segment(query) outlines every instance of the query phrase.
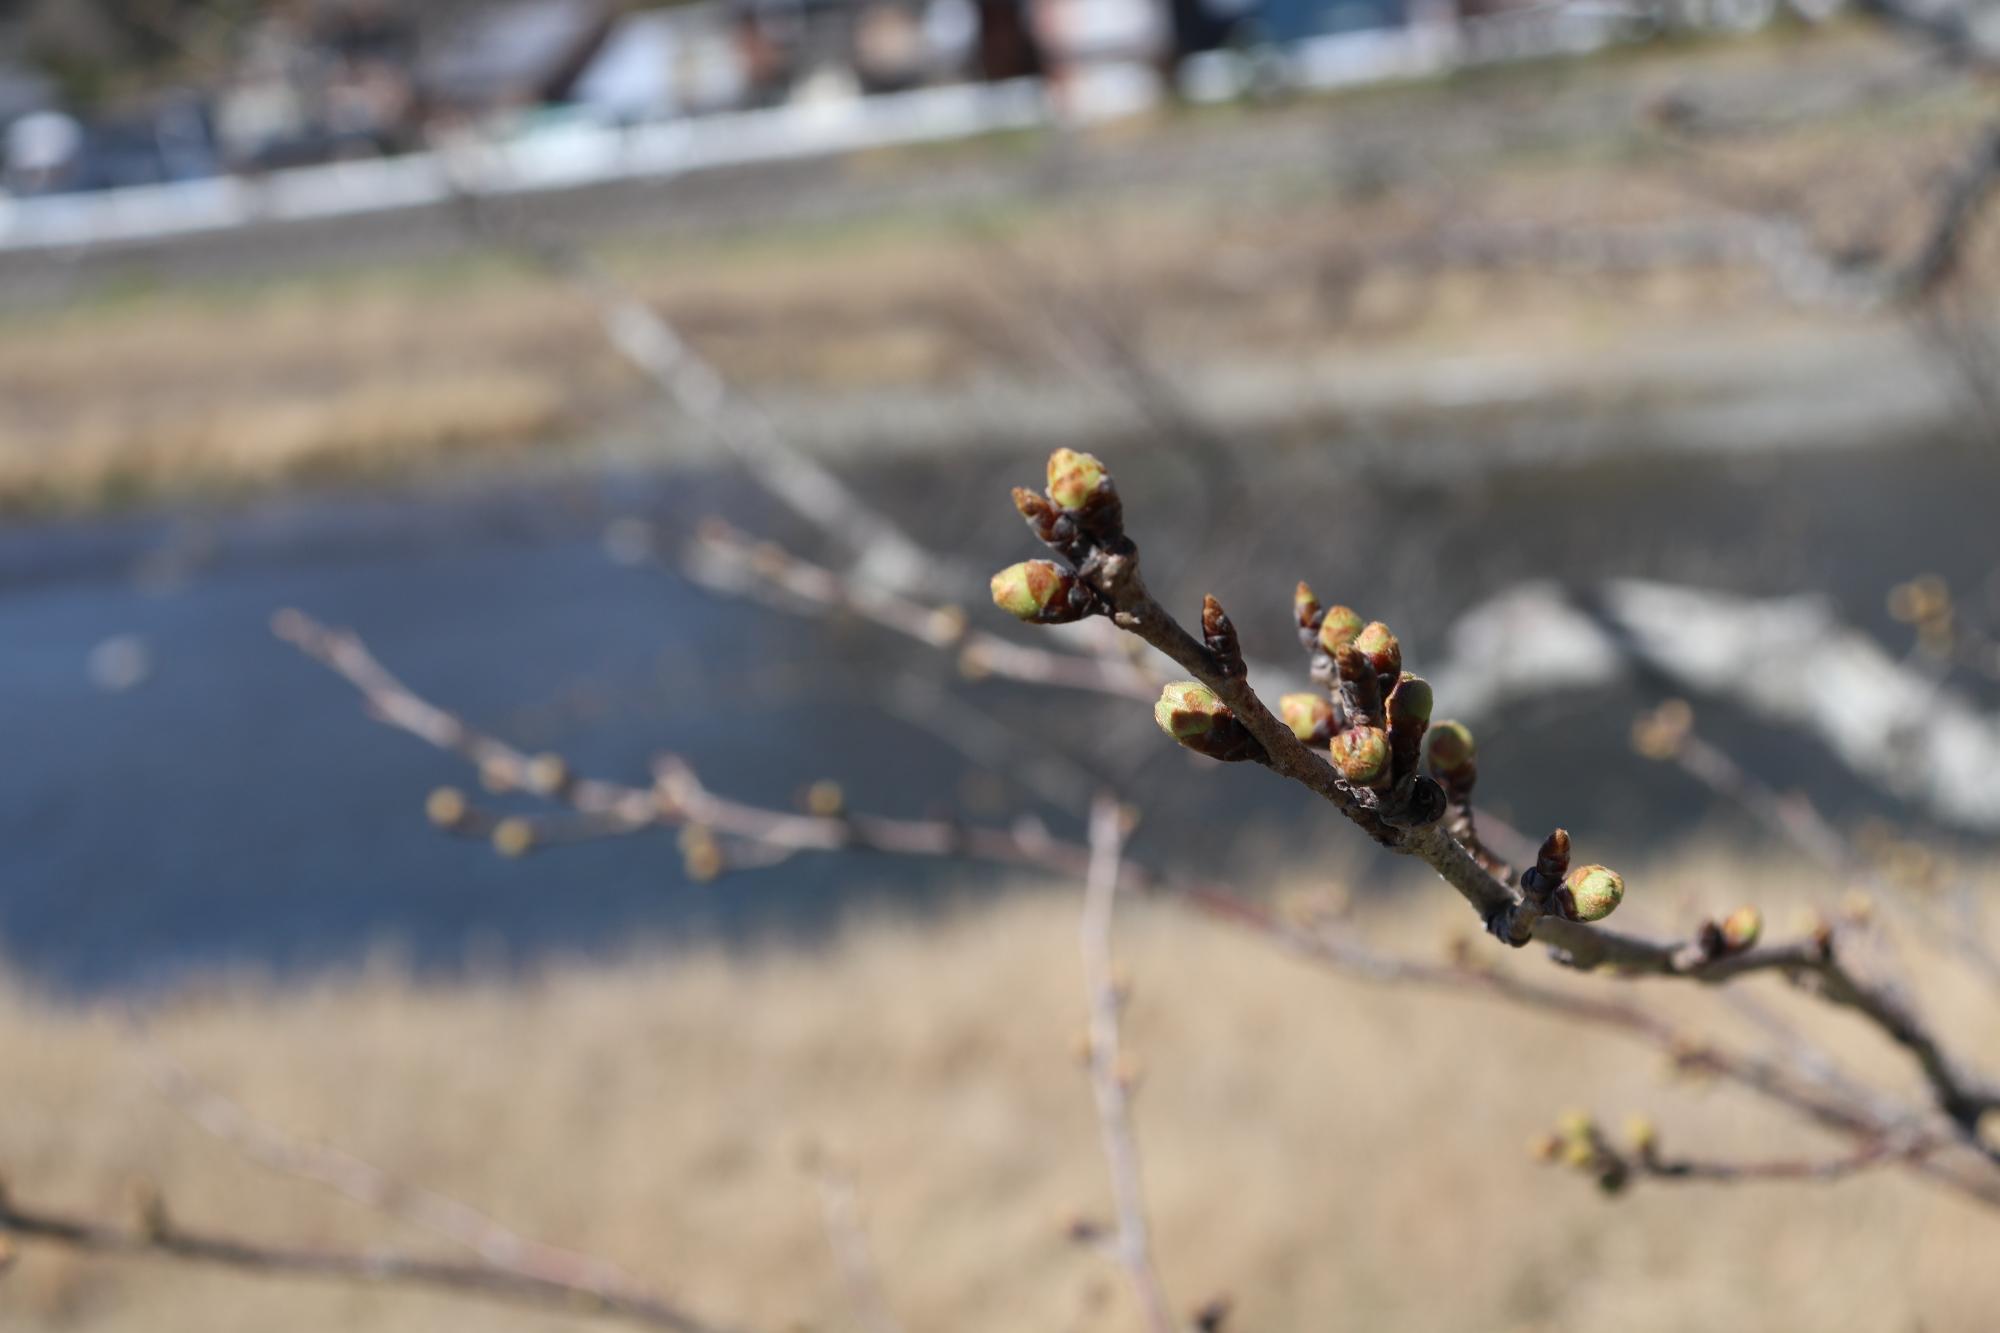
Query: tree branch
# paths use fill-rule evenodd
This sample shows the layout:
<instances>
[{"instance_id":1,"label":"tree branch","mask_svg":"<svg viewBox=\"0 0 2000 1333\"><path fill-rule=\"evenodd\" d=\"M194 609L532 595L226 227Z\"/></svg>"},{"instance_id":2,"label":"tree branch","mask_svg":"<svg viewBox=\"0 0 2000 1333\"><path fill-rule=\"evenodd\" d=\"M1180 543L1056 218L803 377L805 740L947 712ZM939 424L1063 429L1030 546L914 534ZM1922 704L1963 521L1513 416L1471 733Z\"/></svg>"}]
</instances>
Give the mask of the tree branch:
<instances>
[{"instance_id":1,"label":"tree branch","mask_svg":"<svg viewBox=\"0 0 2000 1333\"><path fill-rule=\"evenodd\" d=\"M943 820L906 820L846 813L804 814L766 809L714 795L680 760L662 760L654 788L641 788L574 776L553 756L528 756L415 695L381 665L354 634L329 629L296 610L274 616L274 631L351 682L377 719L469 760L500 785L535 791L621 834L668 827L719 833L776 856L802 851L868 850L899 855L955 856L1076 876L1088 873L1090 849L1056 838L1036 821L1024 820L1007 829L970 827ZM1879 1137L1886 1131L1871 1113L1791 1087L1774 1068L1721 1057L1706 1047L1690 1051L1677 1031L1633 1006L1544 989L1491 973L1390 963L1287 927L1262 908L1219 886L1160 880L1121 858L1119 887L1160 893L1204 915L1244 927L1292 951L1365 977L1470 988L1643 1038L1693 1067L1723 1074L1843 1132ZM1703 941L1659 943L1550 915L1538 915L1531 936L1555 947L1564 961L1587 968L1719 983L1759 972L1805 978L1828 999L1855 1009L1908 1049L1932 1078L1941 1105L1961 1115L1995 1105L1989 1086L1960 1076L1919 1023L1820 954L1831 946L1818 939L1727 953ZM1952 1175L1948 1184L2000 1205L2000 1181ZM460 832L479 827L462 795L450 828ZM1190 661L1211 670L1205 645L1182 646ZM728 865L719 858L700 868L689 850L690 868L717 874ZM1513 901L1511 889L1489 876L1486 881ZM1461 847L1466 864L1485 874Z\"/></svg>"},{"instance_id":2,"label":"tree branch","mask_svg":"<svg viewBox=\"0 0 2000 1333\"><path fill-rule=\"evenodd\" d=\"M1717 983L1762 970L1777 971L1834 1005L1851 1009L1911 1054L1931 1086L1938 1105L1971 1144L2000 1159L1977 1135L1982 1115L2000 1106L2000 1089L1964 1074L1910 1007L1886 988L1868 985L1837 958L1831 932L1785 946L1757 948L1711 924L1688 943L1658 943L1590 924L1616 907L1623 895L1623 882L1600 866L1569 873L1569 836L1559 829L1544 846L1538 865L1510 885L1438 822L1451 799L1469 798L1472 769L1468 744L1463 779L1451 798L1452 772L1442 769L1433 803L1417 799L1426 780L1406 771L1385 796L1384 759L1339 767L1269 709L1251 686L1229 622L1212 596L1203 609L1204 638L1198 641L1155 600L1140 576L1138 548L1125 531L1123 506L1110 475L1096 458L1064 449L1050 456L1047 497L1017 487L1013 502L1037 537L1066 562L1040 583L1045 591L1033 606L1009 596L1002 582L1025 565L995 576L995 602L1024 620L1075 619L1098 613L1172 658L1207 689L1207 704L1171 685L1155 711L1163 727L1182 744L1221 759L1244 758L1241 734L1255 742L1255 760L1315 791L1390 850L1422 859L1475 908L1488 932L1515 946L1539 939L1569 966ZM1302 638L1313 655L1315 679L1332 689L1333 758L1343 758L1342 740L1379 732L1382 698L1405 682L1400 647L1385 625L1363 625L1347 607L1323 608L1303 583L1294 599ZM1587 871L1609 889L1590 911L1578 910ZM1417 731L1429 717L1429 688L1425 685ZM1395 739L1394 699L1386 713Z\"/></svg>"}]
</instances>

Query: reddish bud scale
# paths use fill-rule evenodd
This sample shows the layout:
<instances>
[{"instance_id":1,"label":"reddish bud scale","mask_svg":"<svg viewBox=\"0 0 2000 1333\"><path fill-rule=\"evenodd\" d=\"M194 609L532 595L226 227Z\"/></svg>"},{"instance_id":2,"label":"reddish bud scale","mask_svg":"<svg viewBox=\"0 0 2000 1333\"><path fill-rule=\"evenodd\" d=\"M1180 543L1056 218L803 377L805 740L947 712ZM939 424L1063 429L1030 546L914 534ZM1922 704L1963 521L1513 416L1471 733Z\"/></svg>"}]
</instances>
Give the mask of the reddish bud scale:
<instances>
[{"instance_id":1,"label":"reddish bud scale","mask_svg":"<svg viewBox=\"0 0 2000 1333\"><path fill-rule=\"evenodd\" d=\"M1056 525L1062 516L1061 511L1044 496L1027 488L1017 487L1011 491L1015 505L1038 539L1046 543L1054 543L1057 539Z\"/></svg>"},{"instance_id":2,"label":"reddish bud scale","mask_svg":"<svg viewBox=\"0 0 2000 1333\"><path fill-rule=\"evenodd\" d=\"M1316 629L1321 622L1322 610L1317 598L1307 583L1300 581L1297 585L1294 598L1294 607L1297 625L1302 629Z\"/></svg>"},{"instance_id":3,"label":"reddish bud scale","mask_svg":"<svg viewBox=\"0 0 2000 1333\"><path fill-rule=\"evenodd\" d=\"M1247 669L1243 659L1237 635L1232 623L1215 597L1209 594L1204 599L1201 623L1205 645L1214 656L1216 670L1220 675L1232 677L1244 675Z\"/></svg>"},{"instance_id":4,"label":"reddish bud scale","mask_svg":"<svg viewBox=\"0 0 2000 1333\"><path fill-rule=\"evenodd\" d=\"M1344 643L1333 655L1344 727L1379 726L1384 720L1379 678L1369 665L1366 658L1353 643Z\"/></svg>"},{"instance_id":5,"label":"reddish bud scale","mask_svg":"<svg viewBox=\"0 0 2000 1333\"><path fill-rule=\"evenodd\" d=\"M1564 881L1570 867L1570 840L1566 830L1558 828L1552 832L1540 847L1534 863L1521 873L1521 888L1530 899L1545 907L1552 903L1566 914L1570 914L1563 893Z\"/></svg>"},{"instance_id":6,"label":"reddish bud scale","mask_svg":"<svg viewBox=\"0 0 2000 1333\"><path fill-rule=\"evenodd\" d=\"M1571 839L1566 830L1559 828L1551 832L1539 849L1535 869L1552 881L1560 881L1569 873L1571 853Z\"/></svg>"}]
</instances>

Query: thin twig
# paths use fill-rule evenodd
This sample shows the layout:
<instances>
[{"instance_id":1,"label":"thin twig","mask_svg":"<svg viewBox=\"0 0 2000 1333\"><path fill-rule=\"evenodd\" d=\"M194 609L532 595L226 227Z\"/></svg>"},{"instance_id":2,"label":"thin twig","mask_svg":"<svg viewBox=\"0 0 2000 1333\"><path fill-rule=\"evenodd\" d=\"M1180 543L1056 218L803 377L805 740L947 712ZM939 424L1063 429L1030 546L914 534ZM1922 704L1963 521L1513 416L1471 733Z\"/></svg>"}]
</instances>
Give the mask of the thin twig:
<instances>
[{"instance_id":1,"label":"thin twig","mask_svg":"<svg viewBox=\"0 0 2000 1333\"><path fill-rule=\"evenodd\" d=\"M153 1257L273 1275L293 1275L376 1284L428 1287L573 1313L614 1318L675 1333L723 1333L723 1329L657 1298L604 1291L501 1265L421 1257L381 1248L359 1251L263 1244L185 1228L157 1208L135 1226L117 1226L19 1205L0 1190L0 1236L111 1257Z\"/></svg>"},{"instance_id":2,"label":"thin twig","mask_svg":"<svg viewBox=\"0 0 2000 1333\"><path fill-rule=\"evenodd\" d=\"M790 600L787 609L850 613L937 650L958 652L961 668L969 674L998 676L1027 683L1149 700L1157 693L1158 683L1128 661L1024 645L986 631L969 628L963 608L947 603L935 603L852 578L788 552L773 542L755 540L718 518L704 521L681 569L709 590L740 597L774 590Z\"/></svg>"},{"instance_id":3,"label":"thin twig","mask_svg":"<svg viewBox=\"0 0 2000 1333\"><path fill-rule=\"evenodd\" d=\"M194 1124L252 1162L272 1172L321 1184L372 1210L411 1223L466 1246L487 1264L574 1290L593 1293L602 1301L655 1299L636 1278L606 1260L531 1240L465 1203L393 1176L371 1163L329 1145L304 1142L255 1117L236 1102L209 1087L162 1050L149 1044L145 1052L154 1085L163 1097Z\"/></svg>"},{"instance_id":4,"label":"thin twig","mask_svg":"<svg viewBox=\"0 0 2000 1333\"><path fill-rule=\"evenodd\" d=\"M459 216L471 232L504 245L548 273L569 283L592 306L612 347L653 385L674 408L742 463L754 482L847 550L858 573L895 591L947 594L977 583L971 572L946 555L924 547L785 435L758 405L734 393L724 376L681 337L672 324L577 246L547 234L526 235L517 220L497 221L483 196L462 181L458 185Z\"/></svg>"},{"instance_id":5,"label":"thin twig","mask_svg":"<svg viewBox=\"0 0 2000 1333\"><path fill-rule=\"evenodd\" d=\"M889 1304L862 1217L859 1196L851 1178L829 1161L819 1158L808 1164L819 1196L823 1228L857 1322L866 1333L901 1333L901 1326Z\"/></svg>"},{"instance_id":6,"label":"thin twig","mask_svg":"<svg viewBox=\"0 0 2000 1333\"><path fill-rule=\"evenodd\" d=\"M1742 809L1827 871L1862 885L1881 900L1902 908L1936 941L1956 953L1992 984L2000 985L2000 960L1979 934L1969 890L1961 884L1951 891L1957 922L1943 923L1910 904L1910 895L1887 881L1801 791L1783 796L1747 770L1725 750L1691 730L1690 714L1664 707L1639 724L1654 724L1647 753L1667 758L1736 809ZM1662 722L1655 721L1671 711L1679 715Z\"/></svg>"},{"instance_id":7,"label":"thin twig","mask_svg":"<svg viewBox=\"0 0 2000 1333\"><path fill-rule=\"evenodd\" d=\"M1121 1053L1120 1012L1123 1001L1115 978L1111 952L1112 925L1123 850L1123 812L1114 797L1100 795L1093 803L1090 819L1090 855L1080 930L1080 946L1088 1006L1088 1066L1103 1150L1109 1170L1117 1228L1113 1244L1117 1258L1125 1270L1151 1333L1176 1333L1178 1325L1162 1283L1151 1248L1140 1161L1131 1116L1129 1087Z\"/></svg>"}]
</instances>

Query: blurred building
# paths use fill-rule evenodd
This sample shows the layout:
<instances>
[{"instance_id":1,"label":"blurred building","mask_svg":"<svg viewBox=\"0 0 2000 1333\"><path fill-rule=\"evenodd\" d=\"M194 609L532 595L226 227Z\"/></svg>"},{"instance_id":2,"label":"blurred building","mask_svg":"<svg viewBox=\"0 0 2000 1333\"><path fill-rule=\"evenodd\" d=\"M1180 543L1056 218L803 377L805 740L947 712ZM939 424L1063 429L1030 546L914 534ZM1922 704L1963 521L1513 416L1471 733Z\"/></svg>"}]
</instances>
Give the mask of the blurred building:
<instances>
[{"instance_id":1,"label":"blurred building","mask_svg":"<svg viewBox=\"0 0 2000 1333\"><path fill-rule=\"evenodd\" d=\"M753 73L739 46L738 24L724 3L693 3L672 8L624 15L616 21L570 90L574 101L624 123L735 108L748 98Z\"/></svg>"},{"instance_id":2,"label":"blurred building","mask_svg":"<svg viewBox=\"0 0 2000 1333\"><path fill-rule=\"evenodd\" d=\"M415 59L414 80L427 112L433 118L470 119L568 100L576 83L597 56L613 26L613 8L602 0L515 0L477 8L427 32Z\"/></svg>"}]
</instances>

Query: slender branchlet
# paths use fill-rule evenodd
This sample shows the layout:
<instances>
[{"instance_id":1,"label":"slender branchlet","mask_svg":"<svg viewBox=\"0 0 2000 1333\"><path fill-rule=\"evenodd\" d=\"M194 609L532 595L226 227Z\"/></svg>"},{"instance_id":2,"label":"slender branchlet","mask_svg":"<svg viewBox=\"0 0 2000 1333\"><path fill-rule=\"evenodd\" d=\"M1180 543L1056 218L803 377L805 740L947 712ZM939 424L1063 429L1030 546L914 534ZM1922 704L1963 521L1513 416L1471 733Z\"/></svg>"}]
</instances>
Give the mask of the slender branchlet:
<instances>
[{"instance_id":1,"label":"slender branchlet","mask_svg":"<svg viewBox=\"0 0 2000 1333\"><path fill-rule=\"evenodd\" d=\"M1906 1162L1937 1150L1941 1145L1921 1136L1889 1134L1864 1139L1848 1152L1822 1157L1794 1157L1732 1161L1667 1156L1661 1149L1659 1131L1650 1117L1636 1114L1627 1119L1622 1143L1616 1142L1589 1114L1572 1110L1559 1117L1554 1131L1531 1140L1529 1153L1539 1160L1564 1167L1592 1180L1605 1194L1620 1194L1640 1180L1692 1183L1739 1183L1753 1181L1832 1181L1869 1169Z\"/></svg>"}]
</instances>

